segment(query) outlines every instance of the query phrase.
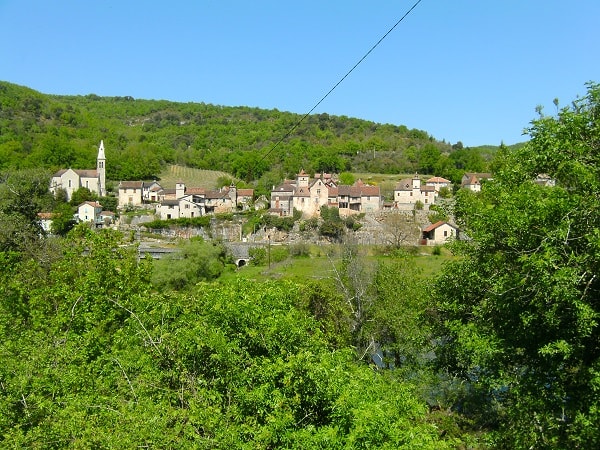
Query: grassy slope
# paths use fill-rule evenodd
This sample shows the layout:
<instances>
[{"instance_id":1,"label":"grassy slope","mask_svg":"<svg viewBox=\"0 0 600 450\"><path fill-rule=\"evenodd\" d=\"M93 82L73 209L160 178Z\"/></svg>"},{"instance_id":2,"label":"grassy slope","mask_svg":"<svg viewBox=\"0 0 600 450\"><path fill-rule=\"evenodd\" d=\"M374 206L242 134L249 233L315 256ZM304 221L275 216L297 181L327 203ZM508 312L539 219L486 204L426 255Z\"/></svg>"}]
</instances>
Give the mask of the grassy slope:
<instances>
[{"instance_id":1,"label":"grassy slope","mask_svg":"<svg viewBox=\"0 0 600 450\"><path fill-rule=\"evenodd\" d=\"M214 189L218 187L217 182L220 177L229 178L233 178L232 175L222 171L206 170L176 165L169 165L160 175L160 183L163 188L175 188L175 183L179 181L183 181L187 187L198 187Z\"/></svg>"}]
</instances>

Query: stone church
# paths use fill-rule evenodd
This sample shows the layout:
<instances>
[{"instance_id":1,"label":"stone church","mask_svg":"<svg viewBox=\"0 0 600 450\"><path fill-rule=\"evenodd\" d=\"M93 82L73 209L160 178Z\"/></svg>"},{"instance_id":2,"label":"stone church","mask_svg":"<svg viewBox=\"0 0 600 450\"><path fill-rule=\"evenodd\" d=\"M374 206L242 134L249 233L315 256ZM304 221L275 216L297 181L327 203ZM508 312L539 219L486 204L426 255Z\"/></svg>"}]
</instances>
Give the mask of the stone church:
<instances>
[{"instance_id":1,"label":"stone church","mask_svg":"<svg viewBox=\"0 0 600 450\"><path fill-rule=\"evenodd\" d=\"M55 173L51 180L50 191L54 194L61 189L66 192L67 201L71 200L74 191L84 187L101 197L106 196L106 186L105 167L106 161L103 141L101 140L98 150L96 168L95 170L62 169Z\"/></svg>"}]
</instances>

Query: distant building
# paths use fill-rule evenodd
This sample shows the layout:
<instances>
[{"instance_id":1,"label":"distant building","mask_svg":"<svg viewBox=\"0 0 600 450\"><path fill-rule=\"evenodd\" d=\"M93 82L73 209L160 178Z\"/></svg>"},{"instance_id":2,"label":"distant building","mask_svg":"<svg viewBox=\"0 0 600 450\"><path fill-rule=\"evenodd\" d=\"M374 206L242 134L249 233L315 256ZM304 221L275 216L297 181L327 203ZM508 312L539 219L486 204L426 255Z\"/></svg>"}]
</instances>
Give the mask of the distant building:
<instances>
[{"instance_id":1,"label":"distant building","mask_svg":"<svg viewBox=\"0 0 600 450\"><path fill-rule=\"evenodd\" d=\"M380 187L368 185L359 180L351 186L347 185L338 185L330 174L316 175L312 181L307 173L302 170L297 175L295 180L285 180L279 185L272 188L269 213L284 217L293 215L294 210L300 211L306 218L320 215L321 206L338 207L340 215L345 216L355 214L379 211L381 207Z\"/></svg>"},{"instance_id":2,"label":"distant building","mask_svg":"<svg viewBox=\"0 0 600 450\"><path fill-rule=\"evenodd\" d=\"M434 187L435 191L439 193L440 189L443 188L449 188L453 185L451 181L444 178L435 176L427 180L426 181L426 186L429 186Z\"/></svg>"},{"instance_id":3,"label":"distant building","mask_svg":"<svg viewBox=\"0 0 600 450\"><path fill-rule=\"evenodd\" d=\"M103 141L101 141L98 149L97 160L97 165L95 170L90 170L62 169L55 173L51 179L50 192L55 195L59 190L63 190L66 194L66 200L70 202L73 192L81 188L86 188L99 197L106 196L106 180L105 176L106 164L106 159Z\"/></svg>"},{"instance_id":4,"label":"distant building","mask_svg":"<svg viewBox=\"0 0 600 450\"><path fill-rule=\"evenodd\" d=\"M438 194L434 186L422 185L419 177L416 173L412 178L403 179L398 182L394 190L394 208L404 210L413 208L417 202L421 202L424 209L429 209L430 204L435 204L436 198Z\"/></svg>"},{"instance_id":5,"label":"distant building","mask_svg":"<svg viewBox=\"0 0 600 450\"><path fill-rule=\"evenodd\" d=\"M224 187L218 190L213 190L202 188L187 188L183 182L180 181L176 183L175 189L167 189L161 190L158 194L159 202L155 210L162 220L170 219L199 217L207 214L233 212L237 210L244 210L249 209L253 201L254 193L254 189L237 189L235 185Z\"/></svg>"},{"instance_id":6,"label":"distant building","mask_svg":"<svg viewBox=\"0 0 600 450\"><path fill-rule=\"evenodd\" d=\"M424 245L441 245L453 239L459 239L459 229L455 226L447 222L440 221L422 229L422 239L421 243Z\"/></svg>"},{"instance_id":7,"label":"distant building","mask_svg":"<svg viewBox=\"0 0 600 450\"><path fill-rule=\"evenodd\" d=\"M470 173L468 172L463 175L461 182L461 187L468 189L474 192L481 192L481 183L488 180L492 180L492 173Z\"/></svg>"}]
</instances>

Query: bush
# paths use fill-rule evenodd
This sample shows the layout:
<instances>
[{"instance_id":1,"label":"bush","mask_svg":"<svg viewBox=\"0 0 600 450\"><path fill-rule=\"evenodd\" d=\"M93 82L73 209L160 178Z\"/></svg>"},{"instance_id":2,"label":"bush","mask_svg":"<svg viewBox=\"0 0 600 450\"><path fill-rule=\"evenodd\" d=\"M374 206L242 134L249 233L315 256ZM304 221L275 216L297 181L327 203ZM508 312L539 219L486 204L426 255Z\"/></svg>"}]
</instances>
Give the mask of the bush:
<instances>
[{"instance_id":1,"label":"bush","mask_svg":"<svg viewBox=\"0 0 600 450\"><path fill-rule=\"evenodd\" d=\"M263 266L267 264L267 249L264 247L254 247L249 249L250 263L248 264L255 266Z\"/></svg>"},{"instance_id":2,"label":"bush","mask_svg":"<svg viewBox=\"0 0 600 450\"><path fill-rule=\"evenodd\" d=\"M303 242L301 242L293 245L289 247L289 252L290 256L295 257L306 257L310 256L310 247L307 243Z\"/></svg>"}]
</instances>

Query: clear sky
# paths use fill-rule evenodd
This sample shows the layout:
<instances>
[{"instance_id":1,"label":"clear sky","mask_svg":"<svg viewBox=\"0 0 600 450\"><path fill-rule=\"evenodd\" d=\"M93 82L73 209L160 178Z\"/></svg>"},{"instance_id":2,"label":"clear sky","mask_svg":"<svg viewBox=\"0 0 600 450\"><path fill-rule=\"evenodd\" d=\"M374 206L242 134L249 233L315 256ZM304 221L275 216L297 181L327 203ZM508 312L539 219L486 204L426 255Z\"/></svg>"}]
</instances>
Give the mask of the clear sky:
<instances>
[{"instance_id":1,"label":"clear sky","mask_svg":"<svg viewBox=\"0 0 600 450\"><path fill-rule=\"evenodd\" d=\"M296 1L274 0L0 0L0 80L26 86L47 94L119 96L235 106L247 106L306 114L383 36L418 0L308 0ZM424 130L437 139L469 146L512 144L528 139L521 133L536 116L535 107L541 104L547 114L555 113L554 99L565 105L586 92L586 81L600 81L600 0L423 0L354 70L313 112L348 116Z\"/></svg>"}]
</instances>

